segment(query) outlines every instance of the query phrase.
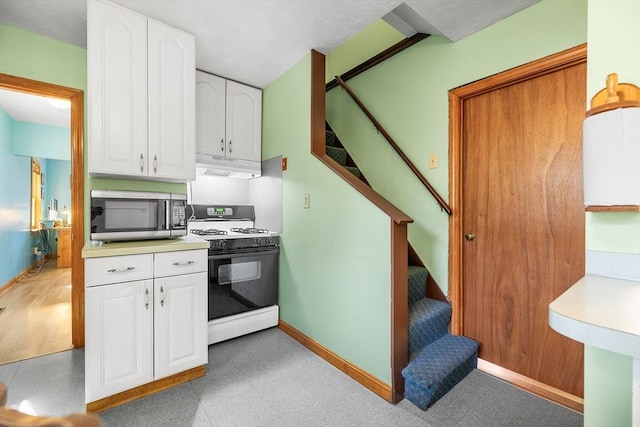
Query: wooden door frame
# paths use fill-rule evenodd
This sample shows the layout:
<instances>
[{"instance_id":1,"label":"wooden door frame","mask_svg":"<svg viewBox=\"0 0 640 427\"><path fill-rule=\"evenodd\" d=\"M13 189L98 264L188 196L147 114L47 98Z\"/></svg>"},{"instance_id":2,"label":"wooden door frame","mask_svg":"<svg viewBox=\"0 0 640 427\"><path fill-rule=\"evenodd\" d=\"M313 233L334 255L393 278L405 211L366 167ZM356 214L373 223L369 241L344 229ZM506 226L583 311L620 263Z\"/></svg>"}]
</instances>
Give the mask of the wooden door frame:
<instances>
[{"instance_id":1,"label":"wooden door frame","mask_svg":"<svg viewBox=\"0 0 640 427\"><path fill-rule=\"evenodd\" d=\"M463 239L464 233L462 221L464 209L462 202L463 192L463 171L464 135L463 131L464 115L463 105L465 100L508 86L532 79L586 62L587 58L587 44L582 44L577 46L469 84L449 91L449 139L450 143L449 184L450 204L452 215L449 224L449 296L453 312L451 322L452 334L464 335L463 310L464 305L463 294ZM583 399L576 400L573 396L501 368L484 361L485 367L493 374L528 390L575 409L581 410Z\"/></svg>"},{"instance_id":2,"label":"wooden door frame","mask_svg":"<svg viewBox=\"0 0 640 427\"><path fill-rule=\"evenodd\" d=\"M75 348L84 347L84 265L82 257L82 249L84 245L84 105L84 94L82 90L5 74L0 73L0 88L41 96L68 99L71 104L71 121L70 125L71 139L71 208L72 223L71 227L72 239L72 288L71 297L72 319L72 344Z\"/></svg>"}]
</instances>

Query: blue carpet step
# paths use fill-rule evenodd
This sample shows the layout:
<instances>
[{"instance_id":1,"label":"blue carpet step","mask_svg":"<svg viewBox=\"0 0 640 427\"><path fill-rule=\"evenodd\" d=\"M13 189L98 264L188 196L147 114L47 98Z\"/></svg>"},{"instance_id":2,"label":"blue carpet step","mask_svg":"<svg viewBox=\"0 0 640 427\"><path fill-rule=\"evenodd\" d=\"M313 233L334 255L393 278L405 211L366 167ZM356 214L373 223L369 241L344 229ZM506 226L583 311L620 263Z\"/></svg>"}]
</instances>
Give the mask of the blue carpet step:
<instances>
[{"instance_id":1,"label":"blue carpet step","mask_svg":"<svg viewBox=\"0 0 640 427\"><path fill-rule=\"evenodd\" d=\"M356 167L345 166L346 169L354 175L359 178L361 177L361 173L359 169Z\"/></svg>"},{"instance_id":2,"label":"blue carpet step","mask_svg":"<svg viewBox=\"0 0 640 427\"><path fill-rule=\"evenodd\" d=\"M478 342L466 337L447 334L424 348L411 359L408 365L402 372L405 382L405 388L404 397L423 410L427 409L443 396L474 369L477 367Z\"/></svg>"},{"instance_id":3,"label":"blue carpet step","mask_svg":"<svg viewBox=\"0 0 640 427\"><path fill-rule=\"evenodd\" d=\"M423 298L414 302L409 305L409 332L408 336L409 342L409 357L411 358L424 347L437 340L447 334L451 315L451 306L444 302L428 298Z\"/></svg>"},{"instance_id":4,"label":"blue carpet step","mask_svg":"<svg viewBox=\"0 0 640 427\"><path fill-rule=\"evenodd\" d=\"M427 269L423 267L409 265L408 270L408 287L409 285L408 294L409 304L411 304L418 300L426 297L426 285L427 279L429 274Z\"/></svg>"},{"instance_id":5,"label":"blue carpet step","mask_svg":"<svg viewBox=\"0 0 640 427\"><path fill-rule=\"evenodd\" d=\"M326 146L336 146L336 136L334 132L332 131L327 131L329 130L325 131L326 139Z\"/></svg>"},{"instance_id":6,"label":"blue carpet step","mask_svg":"<svg viewBox=\"0 0 640 427\"><path fill-rule=\"evenodd\" d=\"M347 158L347 151L343 148L334 147L330 146L326 146L326 151L327 155L343 166L347 165L346 164Z\"/></svg>"}]
</instances>

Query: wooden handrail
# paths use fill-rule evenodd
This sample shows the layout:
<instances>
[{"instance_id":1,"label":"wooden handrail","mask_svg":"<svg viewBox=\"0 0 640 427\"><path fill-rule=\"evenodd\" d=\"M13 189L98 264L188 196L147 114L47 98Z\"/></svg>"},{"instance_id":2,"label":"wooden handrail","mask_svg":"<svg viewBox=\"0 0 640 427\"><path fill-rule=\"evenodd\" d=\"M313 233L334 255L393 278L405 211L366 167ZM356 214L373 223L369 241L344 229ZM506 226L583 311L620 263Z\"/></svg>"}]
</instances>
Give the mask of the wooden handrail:
<instances>
[{"instance_id":1,"label":"wooden handrail","mask_svg":"<svg viewBox=\"0 0 640 427\"><path fill-rule=\"evenodd\" d=\"M326 126L325 115L326 107L325 98L326 94L324 81L325 65L325 59L324 55L312 49L311 56L312 67L311 72L311 153L323 163L346 181L359 192L391 218L395 224L405 224L412 223L413 219L407 215L354 175L326 154L326 136L325 132Z\"/></svg>"},{"instance_id":2,"label":"wooden handrail","mask_svg":"<svg viewBox=\"0 0 640 427\"><path fill-rule=\"evenodd\" d=\"M410 37L404 39L369 59L344 73L340 76L344 82L364 72L378 64L403 51L413 45L430 36L430 34L418 33ZM326 84L326 91L335 88L339 85L336 79L335 79Z\"/></svg>"},{"instance_id":3,"label":"wooden handrail","mask_svg":"<svg viewBox=\"0 0 640 427\"><path fill-rule=\"evenodd\" d=\"M336 76L336 80L340 86L344 89L378 130L410 169L416 177L427 189L436 200L442 209L450 216L452 212L451 209L445 201L416 167L382 126L344 81L340 76Z\"/></svg>"}]
</instances>

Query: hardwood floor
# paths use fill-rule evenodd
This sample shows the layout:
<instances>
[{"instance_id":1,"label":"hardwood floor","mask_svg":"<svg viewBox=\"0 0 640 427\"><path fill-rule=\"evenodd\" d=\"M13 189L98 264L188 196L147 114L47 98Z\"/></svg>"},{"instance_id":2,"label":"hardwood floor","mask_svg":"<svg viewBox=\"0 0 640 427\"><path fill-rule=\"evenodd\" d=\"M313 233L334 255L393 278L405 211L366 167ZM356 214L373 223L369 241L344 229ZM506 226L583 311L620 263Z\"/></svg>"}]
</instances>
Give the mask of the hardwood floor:
<instances>
[{"instance_id":1,"label":"hardwood floor","mask_svg":"<svg viewBox=\"0 0 640 427\"><path fill-rule=\"evenodd\" d=\"M63 268L57 269L55 260L49 260L38 275L31 277L25 277L0 296L0 364L21 360L66 350L73 348L71 341L71 268Z\"/></svg>"}]
</instances>

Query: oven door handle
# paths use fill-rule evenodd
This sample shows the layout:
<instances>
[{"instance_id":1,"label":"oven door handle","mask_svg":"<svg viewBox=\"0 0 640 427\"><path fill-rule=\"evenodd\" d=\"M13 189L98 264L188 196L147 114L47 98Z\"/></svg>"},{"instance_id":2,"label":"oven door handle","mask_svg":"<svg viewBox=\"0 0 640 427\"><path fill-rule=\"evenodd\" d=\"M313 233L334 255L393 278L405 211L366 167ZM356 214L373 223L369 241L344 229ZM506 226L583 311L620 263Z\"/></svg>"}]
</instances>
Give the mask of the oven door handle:
<instances>
[{"instance_id":1,"label":"oven door handle","mask_svg":"<svg viewBox=\"0 0 640 427\"><path fill-rule=\"evenodd\" d=\"M241 257L262 256L275 255L279 253L279 249L259 250L251 249L250 251L244 252L229 253L210 255L208 257L209 260L213 260L235 258Z\"/></svg>"}]
</instances>

